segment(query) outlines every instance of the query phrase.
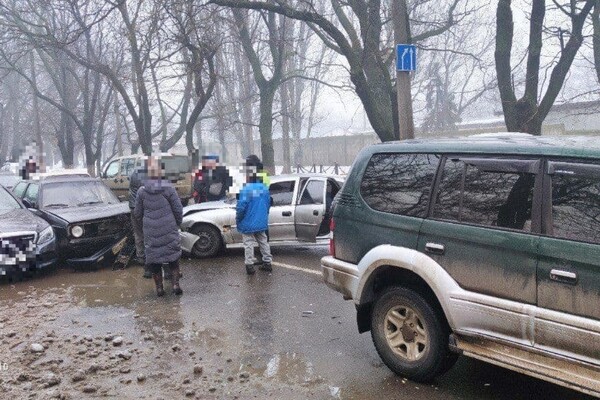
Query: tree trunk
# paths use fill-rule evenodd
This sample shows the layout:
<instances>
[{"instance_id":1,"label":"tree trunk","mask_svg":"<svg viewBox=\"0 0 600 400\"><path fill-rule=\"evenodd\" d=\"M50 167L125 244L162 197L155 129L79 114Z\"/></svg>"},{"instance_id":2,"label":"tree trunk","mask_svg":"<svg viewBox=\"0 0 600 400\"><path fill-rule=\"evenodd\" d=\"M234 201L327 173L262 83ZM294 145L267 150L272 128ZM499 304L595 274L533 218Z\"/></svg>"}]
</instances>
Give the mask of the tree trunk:
<instances>
[{"instance_id":1,"label":"tree trunk","mask_svg":"<svg viewBox=\"0 0 600 400\"><path fill-rule=\"evenodd\" d=\"M270 174L274 175L275 173L274 153L272 136L273 114L273 103L276 89L270 85L266 85L266 87L259 88L260 92L260 110L259 131L261 142L261 154L264 167Z\"/></svg>"},{"instance_id":2,"label":"tree trunk","mask_svg":"<svg viewBox=\"0 0 600 400\"><path fill-rule=\"evenodd\" d=\"M593 27L593 48L594 60L596 75L598 81L600 84L600 0L596 0L596 1L592 15Z\"/></svg>"},{"instance_id":3,"label":"tree trunk","mask_svg":"<svg viewBox=\"0 0 600 400\"><path fill-rule=\"evenodd\" d=\"M281 102L282 122L282 137L283 169L283 173L286 174L291 173L290 146L290 113L291 111L289 94L288 89L293 83L289 81L281 86L280 91Z\"/></svg>"},{"instance_id":4,"label":"tree trunk","mask_svg":"<svg viewBox=\"0 0 600 400\"><path fill-rule=\"evenodd\" d=\"M114 103L114 113L116 133L117 152L118 156L123 156L123 146L121 120L119 111L118 96L116 92L113 99Z\"/></svg>"},{"instance_id":5,"label":"tree trunk","mask_svg":"<svg viewBox=\"0 0 600 400\"><path fill-rule=\"evenodd\" d=\"M39 99L34 90L32 94L33 98L33 102L32 106L33 110L33 124L35 135L36 141L37 163L40 172L45 172L44 147L42 139L42 135L41 128L39 110ZM37 89L37 79L35 65L34 53L32 52L30 57L30 61L32 81L33 87Z\"/></svg>"},{"instance_id":6,"label":"tree trunk","mask_svg":"<svg viewBox=\"0 0 600 400\"><path fill-rule=\"evenodd\" d=\"M56 135L58 146L61 156L63 167L69 169L74 167L74 147L75 147L73 138L74 132L74 124L72 119L66 112L62 111L61 113L59 130Z\"/></svg>"},{"instance_id":7,"label":"tree trunk","mask_svg":"<svg viewBox=\"0 0 600 400\"><path fill-rule=\"evenodd\" d=\"M2 132L2 135L0 135L0 167L6 160L8 132L5 125L6 106L4 104L0 104L0 132Z\"/></svg>"}]
</instances>

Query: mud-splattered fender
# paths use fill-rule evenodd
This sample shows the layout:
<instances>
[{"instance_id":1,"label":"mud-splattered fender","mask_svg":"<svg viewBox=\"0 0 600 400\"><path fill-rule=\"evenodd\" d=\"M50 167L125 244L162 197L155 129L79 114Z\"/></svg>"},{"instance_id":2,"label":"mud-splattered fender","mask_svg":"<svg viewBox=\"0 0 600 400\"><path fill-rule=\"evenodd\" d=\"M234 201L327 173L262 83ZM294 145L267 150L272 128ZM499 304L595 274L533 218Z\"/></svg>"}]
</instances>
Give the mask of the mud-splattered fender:
<instances>
[{"instance_id":1,"label":"mud-splattered fender","mask_svg":"<svg viewBox=\"0 0 600 400\"><path fill-rule=\"evenodd\" d=\"M391 245L380 245L370 250L360 261L358 265L358 275L360 278L356 293L353 297L356 305L360 305L365 302L364 290L371 277L379 267L386 266L401 268L413 272L424 280L432 290L440 303L449 323L451 327L455 326L450 300L453 293L458 293L463 291L447 272L436 262L426 255L415 250Z\"/></svg>"}]
</instances>

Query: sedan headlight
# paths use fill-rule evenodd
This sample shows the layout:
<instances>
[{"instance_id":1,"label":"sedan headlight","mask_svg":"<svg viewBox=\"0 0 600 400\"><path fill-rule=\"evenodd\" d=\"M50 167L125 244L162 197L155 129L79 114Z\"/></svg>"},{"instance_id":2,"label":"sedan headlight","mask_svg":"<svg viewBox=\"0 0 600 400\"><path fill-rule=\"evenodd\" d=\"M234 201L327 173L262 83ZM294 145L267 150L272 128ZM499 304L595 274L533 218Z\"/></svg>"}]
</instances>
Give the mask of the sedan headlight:
<instances>
[{"instance_id":1,"label":"sedan headlight","mask_svg":"<svg viewBox=\"0 0 600 400\"><path fill-rule=\"evenodd\" d=\"M37 244L44 244L54 239L54 234L53 230L51 226L49 226L46 228L38 235Z\"/></svg>"},{"instance_id":2,"label":"sedan headlight","mask_svg":"<svg viewBox=\"0 0 600 400\"><path fill-rule=\"evenodd\" d=\"M84 230L82 226L76 225L72 227L71 228L71 235L75 238L79 238L84 235Z\"/></svg>"}]
</instances>

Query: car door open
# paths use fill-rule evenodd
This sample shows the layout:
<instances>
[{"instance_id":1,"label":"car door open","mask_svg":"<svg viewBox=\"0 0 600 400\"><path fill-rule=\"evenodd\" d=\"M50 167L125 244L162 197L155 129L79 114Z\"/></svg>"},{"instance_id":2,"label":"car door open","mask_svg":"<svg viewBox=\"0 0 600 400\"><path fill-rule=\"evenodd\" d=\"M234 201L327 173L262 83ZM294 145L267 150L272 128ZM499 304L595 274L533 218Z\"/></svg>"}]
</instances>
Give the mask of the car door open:
<instances>
[{"instance_id":1,"label":"car door open","mask_svg":"<svg viewBox=\"0 0 600 400\"><path fill-rule=\"evenodd\" d=\"M303 241L315 242L322 221L324 217L326 207L325 202L326 178L310 178L306 184L300 196L300 200L296 206L295 215L295 224L296 236L298 240Z\"/></svg>"}]
</instances>

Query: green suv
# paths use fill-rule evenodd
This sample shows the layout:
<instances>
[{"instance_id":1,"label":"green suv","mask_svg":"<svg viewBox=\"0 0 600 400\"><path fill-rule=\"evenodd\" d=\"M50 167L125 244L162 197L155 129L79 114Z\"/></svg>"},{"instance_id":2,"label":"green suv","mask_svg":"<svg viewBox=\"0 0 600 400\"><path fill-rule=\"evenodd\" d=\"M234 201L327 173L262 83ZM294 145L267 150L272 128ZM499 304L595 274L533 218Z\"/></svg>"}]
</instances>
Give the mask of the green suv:
<instances>
[{"instance_id":1,"label":"green suv","mask_svg":"<svg viewBox=\"0 0 600 400\"><path fill-rule=\"evenodd\" d=\"M356 304L359 332L371 331L375 347L386 365L395 372L417 381L427 381L451 368L459 353L595 395L600 395L600 137L538 137L522 134L498 134L467 138L416 140L375 145L364 149L358 156L334 204L331 226L331 255L321 259L324 281Z\"/></svg>"}]
</instances>

